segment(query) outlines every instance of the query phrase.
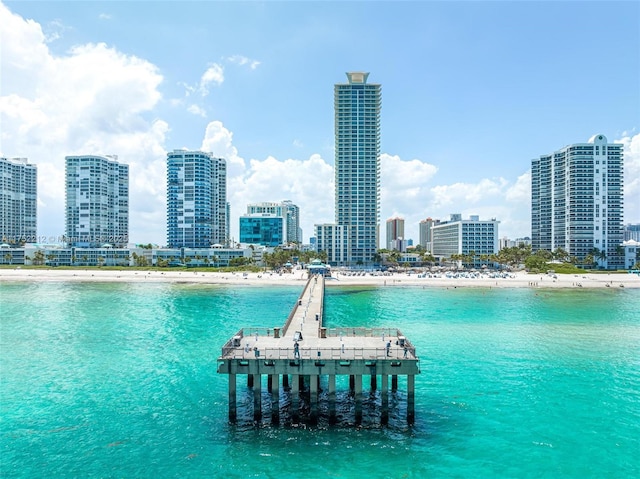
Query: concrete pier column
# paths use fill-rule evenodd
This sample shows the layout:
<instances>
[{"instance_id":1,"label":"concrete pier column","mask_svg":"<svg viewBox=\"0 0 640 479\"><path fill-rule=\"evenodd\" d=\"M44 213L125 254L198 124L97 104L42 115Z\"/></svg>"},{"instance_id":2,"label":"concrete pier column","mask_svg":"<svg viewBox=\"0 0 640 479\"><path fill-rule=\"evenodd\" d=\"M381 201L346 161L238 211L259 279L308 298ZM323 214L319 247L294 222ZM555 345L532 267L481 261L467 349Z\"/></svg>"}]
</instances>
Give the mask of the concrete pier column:
<instances>
[{"instance_id":1,"label":"concrete pier column","mask_svg":"<svg viewBox=\"0 0 640 479\"><path fill-rule=\"evenodd\" d=\"M376 391L377 389L377 375L374 373L372 373L370 379L370 387L371 391Z\"/></svg>"},{"instance_id":2,"label":"concrete pier column","mask_svg":"<svg viewBox=\"0 0 640 479\"><path fill-rule=\"evenodd\" d=\"M362 375L355 375L355 391L354 393L355 397L355 423L359 425L362 421Z\"/></svg>"},{"instance_id":3,"label":"concrete pier column","mask_svg":"<svg viewBox=\"0 0 640 479\"><path fill-rule=\"evenodd\" d=\"M354 375L350 375L349 380L349 387L350 393L352 393L353 394L355 390L355 377Z\"/></svg>"},{"instance_id":4,"label":"concrete pier column","mask_svg":"<svg viewBox=\"0 0 640 479\"><path fill-rule=\"evenodd\" d=\"M274 374L269 376L270 381L271 399L271 418L272 424L279 424L279 374Z\"/></svg>"},{"instance_id":5,"label":"concrete pier column","mask_svg":"<svg viewBox=\"0 0 640 479\"><path fill-rule=\"evenodd\" d=\"M273 375L269 374L267 377L267 390L270 391L272 390Z\"/></svg>"},{"instance_id":6,"label":"concrete pier column","mask_svg":"<svg viewBox=\"0 0 640 479\"><path fill-rule=\"evenodd\" d=\"M254 382L254 380L253 375L249 374L247 376L247 387L249 388L253 388Z\"/></svg>"},{"instance_id":7,"label":"concrete pier column","mask_svg":"<svg viewBox=\"0 0 640 479\"><path fill-rule=\"evenodd\" d=\"M261 374L253 374L253 382L254 388L253 386L254 402L254 421L260 421L262 416L261 413Z\"/></svg>"},{"instance_id":8,"label":"concrete pier column","mask_svg":"<svg viewBox=\"0 0 640 479\"><path fill-rule=\"evenodd\" d=\"M228 403L229 420L231 423L235 423L237 418L236 405L236 374L229 374L229 380Z\"/></svg>"},{"instance_id":9,"label":"concrete pier column","mask_svg":"<svg viewBox=\"0 0 640 479\"><path fill-rule=\"evenodd\" d=\"M310 376L310 382L309 380L310 390L309 404L310 408L310 420L311 424L316 424L318 417L318 382L319 376Z\"/></svg>"},{"instance_id":10,"label":"concrete pier column","mask_svg":"<svg viewBox=\"0 0 640 479\"><path fill-rule=\"evenodd\" d=\"M289 389L289 376L286 374L285 373L282 377L282 385L285 390Z\"/></svg>"},{"instance_id":11,"label":"concrete pier column","mask_svg":"<svg viewBox=\"0 0 640 479\"><path fill-rule=\"evenodd\" d=\"M336 376L332 373L328 378L328 390L329 412L329 420L330 424L335 424L336 420Z\"/></svg>"},{"instance_id":12,"label":"concrete pier column","mask_svg":"<svg viewBox=\"0 0 640 479\"><path fill-rule=\"evenodd\" d=\"M303 375L298 375L298 387L299 391L304 391L304 382L305 376Z\"/></svg>"},{"instance_id":13,"label":"concrete pier column","mask_svg":"<svg viewBox=\"0 0 640 479\"><path fill-rule=\"evenodd\" d=\"M389 412L389 405L388 382L388 375L383 374L381 378L381 386L382 390L381 391L381 424L385 426L388 422Z\"/></svg>"},{"instance_id":14,"label":"concrete pier column","mask_svg":"<svg viewBox=\"0 0 640 479\"><path fill-rule=\"evenodd\" d=\"M407 421L409 424L413 424L415 419L415 375L407 375Z\"/></svg>"},{"instance_id":15,"label":"concrete pier column","mask_svg":"<svg viewBox=\"0 0 640 479\"><path fill-rule=\"evenodd\" d=\"M299 379L299 375L292 375L292 380L291 382L292 386L290 394L291 396L291 414L292 422L297 423L299 420L299 387L300 383Z\"/></svg>"},{"instance_id":16,"label":"concrete pier column","mask_svg":"<svg viewBox=\"0 0 640 479\"><path fill-rule=\"evenodd\" d=\"M397 375L392 375L392 386L391 388L393 392L397 391L398 387L398 379Z\"/></svg>"}]
</instances>

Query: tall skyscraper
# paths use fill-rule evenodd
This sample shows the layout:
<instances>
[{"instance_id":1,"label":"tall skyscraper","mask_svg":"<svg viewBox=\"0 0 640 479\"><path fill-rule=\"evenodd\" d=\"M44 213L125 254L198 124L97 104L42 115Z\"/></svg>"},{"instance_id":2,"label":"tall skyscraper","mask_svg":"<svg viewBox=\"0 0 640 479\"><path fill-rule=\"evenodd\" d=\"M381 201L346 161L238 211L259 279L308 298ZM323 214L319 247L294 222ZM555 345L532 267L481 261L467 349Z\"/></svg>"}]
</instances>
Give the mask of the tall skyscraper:
<instances>
[{"instance_id":1,"label":"tall skyscraper","mask_svg":"<svg viewBox=\"0 0 640 479\"><path fill-rule=\"evenodd\" d=\"M36 165L28 163L27 158L0 158L0 243L6 243L12 245L28 242L37 242L37 170Z\"/></svg>"},{"instance_id":2,"label":"tall skyscraper","mask_svg":"<svg viewBox=\"0 0 640 479\"><path fill-rule=\"evenodd\" d=\"M404 230L404 218L389 218L386 223L386 235L387 249L390 250L397 249L394 246L394 241L400 239L405 239Z\"/></svg>"},{"instance_id":3,"label":"tall skyscraper","mask_svg":"<svg viewBox=\"0 0 640 479\"><path fill-rule=\"evenodd\" d=\"M571 256L581 261L588 255L594 255L594 260L607 269L616 269L624 266L624 259L617 248L623 243L623 144L608 144L605 135L595 135L585 143L569 145L551 154L532 160L531 186L532 190L532 209L531 222L533 251L542 250L554 251L561 247Z\"/></svg>"},{"instance_id":4,"label":"tall skyscraper","mask_svg":"<svg viewBox=\"0 0 640 479\"><path fill-rule=\"evenodd\" d=\"M227 216L228 208L226 194L226 161L209 153L199 151L175 150L167 154L167 217L168 247L173 248L208 248L214 244L226 245L228 241Z\"/></svg>"},{"instance_id":5,"label":"tall skyscraper","mask_svg":"<svg viewBox=\"0 0 640 479\"><path fill-rule=\"evenodd\" d=\"M100 247L107 244L117 247L125 247L129 239L129 166L117 161L117 156L103 156L88 155L84 156L65 156L66 192L65 214L66 218L66 241L69 247Z\"/></svg>"},{"instance_id":6,"label":"tall skyscraper","mask_svg":"<svg viewBox=\"0 0 640 479\"><path fill-rule=\"evenodd\" d=\"M345 227L348 265L362 265L371 264L379 246L380 182L380 129L381 85L367 83L369 73L361 72L347 72L348 83L334 85L335 132L335 208L336 224Z\"/></svg>"}]
</instances>

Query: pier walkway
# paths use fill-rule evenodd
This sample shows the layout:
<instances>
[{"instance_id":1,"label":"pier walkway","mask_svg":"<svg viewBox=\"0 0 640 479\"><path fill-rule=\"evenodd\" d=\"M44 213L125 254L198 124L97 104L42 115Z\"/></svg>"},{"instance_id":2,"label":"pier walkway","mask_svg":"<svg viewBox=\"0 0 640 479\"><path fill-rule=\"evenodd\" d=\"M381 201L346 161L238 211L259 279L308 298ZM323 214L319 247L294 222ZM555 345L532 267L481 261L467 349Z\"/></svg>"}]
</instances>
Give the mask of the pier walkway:
<instances>
[{"instance_id":1,"label":"pier walkway","mask_svg":"<svg viewBox=\"0 0 640 479\"><path fill-rule=\"evenodd\" d=\"M407 419L412 424L414 417L414 375L419 373L419 363L415 349L406 337L396 328L327 328L323 326L323 313L325 278L318 275L309 279L285 323L282 327L254 327L241 329L223 346L221 355L218 359L218 373L229 374L229 419L234 423L236 419L236 375L247 375L247 385L254 389L254 419L261 418L262 374L267 376L272 405L271 409L272 421L276 423L279 419L280 376L283 392L291 393L291 417L296 421L299 417L299 394L304 391L309 393L309 419L313 422L317 421L320 377L328 376L329 415L330 421L335 419L335 399L336 375L350 375L350 390L354 394L356 423L360 423L362 416L362 376L370 376L371 391L378 388L377 377L381 376L381 422L386 423L388 419L388 382L391 375L391 390L397 390L398 375L407 375ZM353 322L365 322L362 318Z\"/></svg>"}]
</instances>

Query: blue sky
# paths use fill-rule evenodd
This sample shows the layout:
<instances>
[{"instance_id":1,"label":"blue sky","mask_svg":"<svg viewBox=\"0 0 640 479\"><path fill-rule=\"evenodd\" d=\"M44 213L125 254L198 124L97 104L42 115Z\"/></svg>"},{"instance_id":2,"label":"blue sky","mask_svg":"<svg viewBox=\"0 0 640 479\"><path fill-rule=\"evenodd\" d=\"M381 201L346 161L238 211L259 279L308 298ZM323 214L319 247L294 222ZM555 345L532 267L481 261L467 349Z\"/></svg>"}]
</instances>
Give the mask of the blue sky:
<instances>
[{"instance_id":1,"label":"blue sky","mask_svg":"<svg viewBox=\"0 0 640 479\"><path fill-rule=\"evenodd\" d=\"M232 234L237 240L238 220L249 202L291 200L300 206L304 238L311 236L313 223L333 222L333 84L346 81L345 71L370 71L369 81L383 84L381 232L388 217L404 216L407 236L418 240L418 221L427 217L446 219L452 213L500 219L500 236L530 236L530 159L599 134L625 145L625 222L640 222L640 4L636 2L372 2L8 2L0 3L2 45L0 99L0 156L27 157L39 167L39 235L55 238L64 233L64 156L75 154L114 154L131 166L131 241L165 244L165 153L176 148L205 149L228 159Z\"/></svg>"}]
</instances>

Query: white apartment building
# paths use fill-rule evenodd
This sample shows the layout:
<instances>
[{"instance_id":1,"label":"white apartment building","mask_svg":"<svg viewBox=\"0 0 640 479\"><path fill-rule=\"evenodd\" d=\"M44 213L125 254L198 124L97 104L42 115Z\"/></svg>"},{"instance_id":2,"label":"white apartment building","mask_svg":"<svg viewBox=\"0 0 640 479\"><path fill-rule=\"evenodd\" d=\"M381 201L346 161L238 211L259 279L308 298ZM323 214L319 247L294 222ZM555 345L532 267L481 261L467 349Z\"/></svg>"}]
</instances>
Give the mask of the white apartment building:
<instances>
[{"instance_id":1,"label":"white apartment building","mask_svg":"<svg viewBox=\"0 0 640 479\"><path fill-rule=\"evenodd\" d=\"M336 224L315 224L316 251L325 251L327 254L327 263L333 266L347 264L347 260L349 252L349 236L347 232L350 227Z\"/></svg>"},{"instance_id":2,"label":"white apartment building","mask_svg":"<svg viewBox=\"0 0 640 479\"><path fill-rule=\"evenodd\" d=\"M533 251L542 250L554 251L562 247L569 255L582 260L597 249L599 253L596 258L601 266L607 269L616 269L624 266L624 258L618 250L623 241L623 145L608 143L605 135L594 135L588 142L569 145L555 152L533 160L531 177L532 199L531 222Z\"/></svg>"},{"instance_id":3,"label":"white apartment building","mask_svg":"<svg viewBox=\"0 0 640 479\"><path fill-rule=\"evenodd\" d=\"M29 164L27 158L0 158L0 243L13 245L24 243L37 242L37 167L33 164Z\"/></svg>"},{"instance_id":4,"label":"white apartment building","mask_svg":"<svg viewBox=\"0 0 640 479\"><path fill-rule=\"evenodd\" d=\"M82 155L84 156L65 156L66 194L65 208L66 228L66 242L69 247L95 248L108 244L118 248L124 247L128 244L129 226L129 165L117 162L117 156Z\"/></svg>"}]
</instances>

